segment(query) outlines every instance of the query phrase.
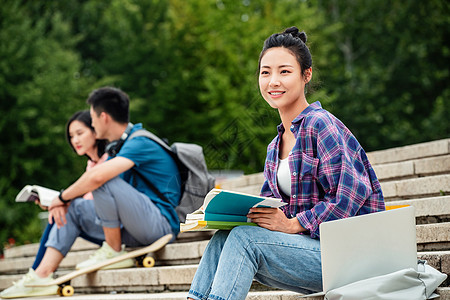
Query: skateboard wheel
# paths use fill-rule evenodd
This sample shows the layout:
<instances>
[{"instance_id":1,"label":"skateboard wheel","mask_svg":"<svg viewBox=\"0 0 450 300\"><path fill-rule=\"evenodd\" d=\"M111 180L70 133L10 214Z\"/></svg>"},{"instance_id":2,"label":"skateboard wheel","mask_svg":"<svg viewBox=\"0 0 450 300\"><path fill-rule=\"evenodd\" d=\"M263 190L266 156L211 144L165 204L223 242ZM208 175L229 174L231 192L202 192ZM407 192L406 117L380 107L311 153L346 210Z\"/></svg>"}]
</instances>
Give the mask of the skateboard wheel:
<instances>
[{"instance_id":1,"label":"skateboard wheel","mask_svg":"<svg viewBox=\"0 0 450 300\"><path fill-rule=\"evenodd\" d=\"M149 268L154 266L155 264L155 259L153 257L149 256L150 257L145 257L142 262L143 267Z\"/></svg>"},{"instance_id":2,"label":"skateboard wheel","mask_svg":"<svg viewBox=\"0 0 450 300\"><path fill-rule=\"evenodd\" d=\"M72 286L68 285L67 285L63 287L62 286L60 293L61 291L61 296L65 296L64 297L68 296L72 296L74 293L74 288ZM58 293L59 295L59 291L58 289Z\"/></svg>"}]
</instances>

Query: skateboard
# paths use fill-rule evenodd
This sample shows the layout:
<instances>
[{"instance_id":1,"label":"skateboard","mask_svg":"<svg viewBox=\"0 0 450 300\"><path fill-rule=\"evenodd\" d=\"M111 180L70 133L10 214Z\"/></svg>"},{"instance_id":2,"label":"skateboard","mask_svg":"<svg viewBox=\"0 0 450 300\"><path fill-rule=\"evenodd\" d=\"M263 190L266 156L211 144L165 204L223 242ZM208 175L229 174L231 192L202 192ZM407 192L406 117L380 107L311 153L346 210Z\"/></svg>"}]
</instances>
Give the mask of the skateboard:
<instances>
[{"instance_id":1,"label":"skateboard","mask_svg":"<svg viewBox=\"0 0 450 300\"><path fill-rule=\"evenodd\" d=\"M121 261L127 259L131 258L135 258L137 266L149 267L153 267L155 265L155 261L153 257L145 255L150 253L155 252L165 246L172 238L172 234L167 234L151 244L147 246L127 253L122 255L93 265L89 267L74 271L67 274L59 277L46 284L36 285L26 285L32 287L44 287L54 285L58 285L58 295L63 296L72 296L74 293L74 288L70 285L70 281L75 278L82 275L94 272L104 267Z\"/></svg>"}]
</instances>

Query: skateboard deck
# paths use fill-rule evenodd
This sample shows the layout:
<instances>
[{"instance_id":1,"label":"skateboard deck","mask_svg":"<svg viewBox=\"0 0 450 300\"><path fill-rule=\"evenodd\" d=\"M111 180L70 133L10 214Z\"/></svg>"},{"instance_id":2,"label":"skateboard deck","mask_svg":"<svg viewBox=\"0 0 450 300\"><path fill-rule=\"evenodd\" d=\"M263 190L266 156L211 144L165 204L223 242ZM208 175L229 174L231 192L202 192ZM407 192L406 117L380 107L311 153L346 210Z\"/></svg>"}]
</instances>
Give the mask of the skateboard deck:
<instances>
[{"instance_id":1,"label":"skateboard deck","mask_svg":"<svg viewBox=\"0 0 450 300\"><path fill-rule=\"evenodd\" d=\"M59 277L46 284L34 285L26 285L32 287L44 287L54 285L58 285L59 287L58 294L62 296L69 296L73 295L74 291L73 287L70 286L70 280L79 276L93 272L94 272L104 267L121 261L126 259L135 258L154 252L164 247L172 238L172 234L167 234L154 242L150 245L127 253L117 257L104 261L82 269L71 272L65 275ZM152 267L154 264L154 259L151 257L146 257L151 259L146 262L144 261L143 265L146 267Z\"/></svg>"}]
</instances>

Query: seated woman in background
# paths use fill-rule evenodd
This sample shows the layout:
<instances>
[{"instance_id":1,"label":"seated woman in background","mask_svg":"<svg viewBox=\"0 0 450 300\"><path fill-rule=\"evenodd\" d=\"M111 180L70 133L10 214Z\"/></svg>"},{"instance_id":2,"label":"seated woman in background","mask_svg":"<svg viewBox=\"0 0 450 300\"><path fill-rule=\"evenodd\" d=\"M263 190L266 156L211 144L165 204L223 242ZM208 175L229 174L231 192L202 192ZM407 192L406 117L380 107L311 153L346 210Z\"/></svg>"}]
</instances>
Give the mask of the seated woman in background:
<instances>
[{"instance_id":1,"label":"seated woman in background","mask_svg":"<svg viewBox=\"0 0 450 300\"><path fill-rule=\"evenodd\" d=\"M363 148L345 125L333 115L322 108L320 102L308 103L305 96L305 87L312 78L312 58L306 43L306 34L292 26L281 33L272 34L265 42L259 60L259 86L261 94L268 104L279 111L281 123L278 127L278 134L269 145L264 170L265 181L261 192L261 196L281 198L288 204L282 208L252 208L247 217L259 226L240 226L228 231L217 231L208 244L190 288L188 299L231 299L236 300L245 299L254 279L268 286L289 290L305 294L322 290L321 258L320 253L319 226L322 222L385 210L385 206L380 184Z\"/></svg>"},{"instance_id":2,"label":"seated woman in background","mask_svg":"<svg viewBox=\"0 0 450 300\"><path fill-rule=\"evenodd\" d=\"M94 167L98 164L104 162L108 157L105 152L106 140L97 140L94 129L91 124L91 118L89 110L75 112L68 121L66 125L66 137L69 144L78 156L85 156L88 158L86 170ZM45 245L48 239L49 232L55 223L49 223L46 228L41 238L39 249L36 255L35 260L30 270L24 277L9 288L0 293L1 298L10 298L45 295L55 295L57 292L57 286L45 288L33 288L24 286L26 276L34 275L34 271L38 268L47 249ZM80 236L89 241L101 245L103 241L95 239L82 232ZM92 193L88 193L83 196L84 199L91 200L93 199ZM36 204L41 205L38 201ZM40 206L44 209L48 208Z\"/></svg>"}]
</instances>

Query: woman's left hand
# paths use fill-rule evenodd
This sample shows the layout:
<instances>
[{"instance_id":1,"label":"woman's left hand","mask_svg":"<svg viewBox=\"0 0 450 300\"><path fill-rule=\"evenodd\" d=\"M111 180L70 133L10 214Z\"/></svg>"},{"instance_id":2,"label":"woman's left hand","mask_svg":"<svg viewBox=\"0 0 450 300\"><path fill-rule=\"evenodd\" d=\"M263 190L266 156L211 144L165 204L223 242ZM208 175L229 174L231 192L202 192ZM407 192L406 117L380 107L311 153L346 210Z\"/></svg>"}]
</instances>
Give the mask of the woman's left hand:
<instances>
[{"instance_id":1,"label":"woman's left hand","mask_svg":"<svg viewBox=\"0 0 450 300\"><path fill-rule=\"evenodd\" d=\"M296 218L288 219L284 213L280 209L276 208L272 208L254 207L256 208L251 208L247 217L253 222L262 227L273 231L277 231L281 232L294 234L299 232L306 231L300 224Z\"/></svg>"}]
</instances>

